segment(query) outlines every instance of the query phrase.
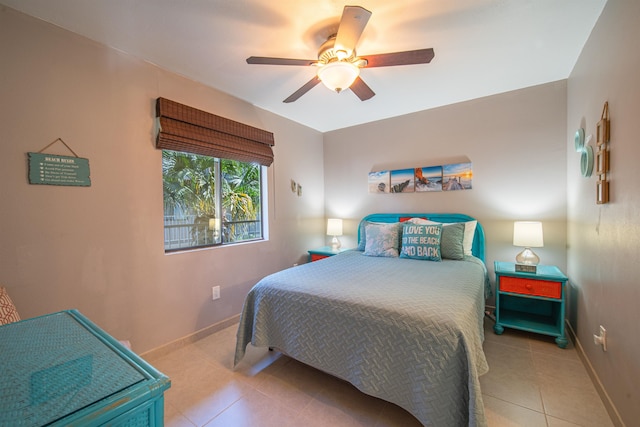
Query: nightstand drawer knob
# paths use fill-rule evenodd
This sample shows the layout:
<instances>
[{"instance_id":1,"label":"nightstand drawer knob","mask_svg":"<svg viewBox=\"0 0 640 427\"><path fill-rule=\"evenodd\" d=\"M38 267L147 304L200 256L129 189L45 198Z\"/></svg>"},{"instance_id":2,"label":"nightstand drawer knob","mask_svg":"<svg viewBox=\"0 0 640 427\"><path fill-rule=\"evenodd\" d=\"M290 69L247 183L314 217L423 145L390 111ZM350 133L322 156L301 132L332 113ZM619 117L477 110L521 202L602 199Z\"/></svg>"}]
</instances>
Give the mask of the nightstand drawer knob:
<instances>
[{"instance_id":1,"label":"nightstand drawer knob","mask_svg":"<svg viewBox=\"0 0 640 427\"><path fill-rule=\"evenodd\" d=\"M533 289L532 285L530 284L526 284L525 287L528 291L529 290Z\"/></svg>"}]
</instances>

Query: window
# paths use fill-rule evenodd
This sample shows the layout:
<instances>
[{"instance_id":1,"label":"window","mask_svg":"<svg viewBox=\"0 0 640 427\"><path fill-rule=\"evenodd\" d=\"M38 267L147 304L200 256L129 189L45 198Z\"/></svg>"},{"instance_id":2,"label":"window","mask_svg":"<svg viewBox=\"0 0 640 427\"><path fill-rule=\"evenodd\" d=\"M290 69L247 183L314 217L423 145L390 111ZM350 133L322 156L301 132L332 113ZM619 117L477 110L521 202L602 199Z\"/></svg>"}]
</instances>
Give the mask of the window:
<instances>
[{"instance_id":1,"label":"window","mask_svg":"<svg viewBox=\"0 0 640 427\"><path fill-rule=\"evenodd\" d=\"M164 199L164 241L165 251L179 250L263 239L264 233L262 179L264 170L273 163L274 155L271 147L275 145L273 133L228 119L163 98L157 98L156 111L158 130L155 147L162 150Z\"/></svg>"},{"instance_id":2,"label":"window","mask_svg":"<svg viewBox=\"0 0 640 427\"><path fill-rule=\"evenodd\" d=\"M261 166L258 164L218 158L178 151L162 150L164 209L164 241L165 251L172 251L263 239Z\"/></svg>"}]
</instances>

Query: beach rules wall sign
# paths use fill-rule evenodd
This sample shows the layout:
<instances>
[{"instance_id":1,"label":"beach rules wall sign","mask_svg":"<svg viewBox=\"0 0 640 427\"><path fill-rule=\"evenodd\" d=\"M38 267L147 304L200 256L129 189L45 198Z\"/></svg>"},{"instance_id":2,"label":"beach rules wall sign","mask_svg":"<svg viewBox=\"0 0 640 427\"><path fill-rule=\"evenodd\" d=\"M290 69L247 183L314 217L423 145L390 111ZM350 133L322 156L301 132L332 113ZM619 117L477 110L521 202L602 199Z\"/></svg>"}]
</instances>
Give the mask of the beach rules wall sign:
<instances>
[{"instance_id":1,"label":"beach rules wall sign","mask_svg":"<svg viewBox=\"0 0 640 427\"><path fill-rule=\"evenodd\" d=\"M28 159L29 171L28 175L30 184L40 184L62 186L91 186L89 160L85 158L78 157L69 147L64 141L59 138L39 152L28 152ZM75 155L73 156L65 156L42 153L42 151L54 143L60 141Z\"/></svg>"},{"instance_id":2,"label":"beach rules wall sign","mask_svg":"<svg viewBox=\"0 0 640 427\"><path fill-rule=\"evenodd\" d=\"M84 158L37 153L29 152L29 184L41 184L63 186L91 186L89 160Z\"/></svg>"}]
</instances>

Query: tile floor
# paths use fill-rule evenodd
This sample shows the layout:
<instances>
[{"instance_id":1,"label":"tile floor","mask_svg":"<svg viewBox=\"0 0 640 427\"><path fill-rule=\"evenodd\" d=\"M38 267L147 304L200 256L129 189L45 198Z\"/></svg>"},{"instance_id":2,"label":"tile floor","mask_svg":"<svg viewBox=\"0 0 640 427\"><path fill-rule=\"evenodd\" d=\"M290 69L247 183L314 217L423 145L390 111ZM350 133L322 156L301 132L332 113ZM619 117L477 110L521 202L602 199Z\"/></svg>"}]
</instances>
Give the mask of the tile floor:
<instances>
[{"instance_id":1,"label":"tile floor","mask_svg":"<svg viewBox=\"0 0 640 427\"><path fill-rule=\"evenodd\" d=\"M236 325L158 358L146 358L150 363L171 378L172 386L165 396L165 425L170 427L195 426L219 427L318 426L395 426L402 427L421 426L416 419L397 406L363 394L349 384L306 366L277 353L250 347L245 357L236 370L232 370ZM558 348L551 338L507 329L502 336L495 335L491 328L492 322L486 318L484 347L491 371L480 379L489 427L518 426L543 426L556 427L589 426L604 427L613 425L572 343L564 350Z\"/></svg>"}]
</instances>

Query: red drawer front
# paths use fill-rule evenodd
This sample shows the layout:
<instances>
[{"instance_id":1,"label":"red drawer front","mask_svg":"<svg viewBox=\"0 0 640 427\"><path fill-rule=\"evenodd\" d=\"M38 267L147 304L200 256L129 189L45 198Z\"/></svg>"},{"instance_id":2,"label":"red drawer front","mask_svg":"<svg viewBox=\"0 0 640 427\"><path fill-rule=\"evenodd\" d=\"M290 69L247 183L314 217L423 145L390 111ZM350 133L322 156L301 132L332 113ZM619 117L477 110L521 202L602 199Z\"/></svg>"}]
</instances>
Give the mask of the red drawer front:
<instances>
[{"instance_id":1,"label":"red drawer front","mask_svg":"<svg viewBox=\"0 0 640 427\"><path fill-rule=\"evenodd\" d=\"M313 254L311 254L311 260L312 262L315 261L329 257L327 255Z\"/></svg>"},{"instance_id":2,"label":"red drawer front","mask_svg":"<svg viewBox=\"0 0 640 427\"><path fill-rule=\"evenodd\" d=\"M500 279L500 291L531 295L561 299L561 290L562 282L529 279L503 276Z\"/></svg>"}]
</instances>

